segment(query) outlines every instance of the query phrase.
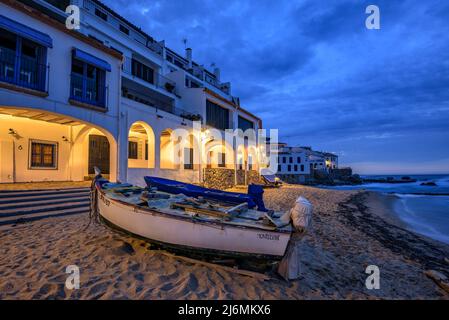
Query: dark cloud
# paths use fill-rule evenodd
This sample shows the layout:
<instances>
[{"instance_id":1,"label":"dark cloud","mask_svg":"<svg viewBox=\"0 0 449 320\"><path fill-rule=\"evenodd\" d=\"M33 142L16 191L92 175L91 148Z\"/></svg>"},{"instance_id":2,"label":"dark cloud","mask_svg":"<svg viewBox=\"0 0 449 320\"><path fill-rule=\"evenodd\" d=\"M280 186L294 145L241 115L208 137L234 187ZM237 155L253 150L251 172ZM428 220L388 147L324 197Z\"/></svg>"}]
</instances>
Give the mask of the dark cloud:
<instances>
[{"instance_id":1,"label":"dark cloud","mask_svg":"<svg viewBox=\"0 0 449 320\"><path fill-rule=\"evenodd\" d=\"M196 60L207 67L214 63L222 68L222 79L232 82L234 94L239 95L244 106L263 118L265 127L280 128L281 139L293 144L311 144L317 148L338 152L343 155L342 163L380 162L379 168L384 168L386 163L408 162L410 168L419 161L424 166L435 166L434 171L449 171L449 23L449 4L436 0L374 1L381 9L381 31L365 29L365 8L374 2L366 0L307 0L289 1L255 0L251 1L183 0L144 1L130 0L103 1L159 40L165 39L168 46L181 53L185 49L181 39L187 38Z\"/></svg>"}]
</instances>

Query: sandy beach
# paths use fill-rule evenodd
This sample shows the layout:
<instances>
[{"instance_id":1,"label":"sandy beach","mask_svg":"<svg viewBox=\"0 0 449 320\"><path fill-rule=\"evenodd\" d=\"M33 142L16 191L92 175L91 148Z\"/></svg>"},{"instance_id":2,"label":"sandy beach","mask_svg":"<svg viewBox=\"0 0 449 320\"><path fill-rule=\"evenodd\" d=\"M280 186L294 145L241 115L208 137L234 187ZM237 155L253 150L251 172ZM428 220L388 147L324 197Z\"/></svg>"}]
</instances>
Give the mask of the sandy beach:
<instances>
[{"instance_id":1,"label":"sandy beach","mask_svg":"<svg viewBox=\"0 0 449 320\"><path fill-rule=\"evenodd\" d=\"M15 226L0 233L0 299L449 299L448 295L423 273L430 268L449 275L449 264L443 259L449 256L449 246L415 234L409 231L389 212L391 200L371 192L326 190L309 187L287 185L279 189L266 189L265 196L267 206L276 210L287 210L292 206L296 198L301 195L310 200L314 206L313 227L300 244L302 277L298 281L286 282L272 273L271 280L266 281L229 272L222 269L194 264L170 257L152 248L149 243L116 232L100 224L89 224L89 215L83 215L50 219ZM68 265L78 265L81 273L80 290L69 290L65 288L66 275L65 270ZM368 290L365 286L365 270L368 265L378 265L380 273L380 290Z\"/></svg>"}]
</instances>

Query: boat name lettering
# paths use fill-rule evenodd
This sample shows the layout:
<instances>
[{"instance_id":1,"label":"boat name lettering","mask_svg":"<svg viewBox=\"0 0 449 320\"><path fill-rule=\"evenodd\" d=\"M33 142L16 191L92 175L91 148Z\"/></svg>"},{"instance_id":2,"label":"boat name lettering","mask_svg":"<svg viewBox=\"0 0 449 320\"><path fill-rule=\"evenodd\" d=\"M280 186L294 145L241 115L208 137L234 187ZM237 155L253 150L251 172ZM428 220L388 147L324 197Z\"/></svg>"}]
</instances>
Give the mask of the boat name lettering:
<instances>
[{"instance_id":1,"label":"boat name lettering","mask_svg":"<svg viewBox=\"0 0 449 320\"><path fill-rule=\"evenodd\" d=\"M259 239L271 240L278 241L280 240L280 236L278 235L273 235L265 233L266 234L261 234L259 233L258 235Z\"/></svg>"}]
</instances>

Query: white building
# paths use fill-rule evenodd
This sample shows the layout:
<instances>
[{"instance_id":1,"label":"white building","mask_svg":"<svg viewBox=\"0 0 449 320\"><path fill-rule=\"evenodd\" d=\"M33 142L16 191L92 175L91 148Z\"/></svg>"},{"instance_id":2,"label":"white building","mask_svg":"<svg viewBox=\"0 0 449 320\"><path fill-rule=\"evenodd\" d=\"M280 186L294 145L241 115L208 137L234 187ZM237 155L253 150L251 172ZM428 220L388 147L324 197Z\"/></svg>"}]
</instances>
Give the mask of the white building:
<instances>
[{"instance_id":1,"label":"white building","mask_svg":"<svg viewBox=\"0 0 449 320\"><path fill-rule=\"evenodd\" d=\"M326 152L315 151L308 147L304 147L308 155L309 162L311 163L311 168L328 173L330 173L334 169L338 169L338 156L332 153Z\"/></svg>"},{"instance_id":2,"label":"white building","mask_svg":"<svg viewBox=\"0 0 449 320\"><path fill-rule=\"evenodd\" d=\"M326 152L323 153L323 154L325 161L326 168L329 172L330 171L334 169L338 169L339 168L338 161L338 156L332 153Z\"/></svg>"},{"instance_id":3,"label":"white building","mask_svg":"<svg viewBox=\"0 0 449 320\"><path fill-rule=\"evenodd\" d=\"M262 128L261 120L241 107L238 98L231 96L231 83L221 83L219 69L209 71L193 61L191 48L182 56L167 48L163 41L157 41L104 5L96 0L46 1L42 0L26 1L0 0L0 183L43 181L81 181L92 175L94 166L99 166L110 179L142 184L144 175L153 175L193 182L201 182L206 169L219 168L257 170L257 147L253 148L244 145L228 144L223 140L209 138L207 129ZM82 9L80 30L70 30L64 25L68 16L64 10L71 3ZM191 134L184 140L174 141L171 132L183 127ZM202 121L201 137L193 131L193 121Z\"/></svg>"},{"instance_id":4,"label":"white building","mask_svg":"<svg viewBox=\"0 0 449 320\"><path fill-rule=\"evenodd\" d=\"M277 146L278 152L278 171L276 175L282 180L289 183L306 183L314 179L316 172L330 173L332 169L338 168L338 156L331 153L314 151L311 147L291 147L283 143L282 143Z\"/></svg>"},{"instance_id":5,"label":"white building","mask_svg":"<svg viewBox=\"0 0 449 320\"><path fill-rule=\"evenodd\" d=\"M308 155L304 149L296 147L290 147L283 143L277 144L278 154L278 161L277 176L282 180L286 182L293 183L305 183L310 179L311 171Z\"/></svg>"}]
</instances>

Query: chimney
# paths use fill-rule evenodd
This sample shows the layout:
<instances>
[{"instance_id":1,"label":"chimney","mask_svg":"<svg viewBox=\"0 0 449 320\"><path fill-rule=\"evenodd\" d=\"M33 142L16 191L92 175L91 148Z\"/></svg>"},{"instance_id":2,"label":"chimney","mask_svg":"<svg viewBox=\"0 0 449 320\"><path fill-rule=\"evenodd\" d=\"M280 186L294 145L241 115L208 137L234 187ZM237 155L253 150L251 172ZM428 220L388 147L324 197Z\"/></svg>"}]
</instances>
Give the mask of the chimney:
<instances>
[{"instance_id":1,"label":"chimney","mask_svg":"<svg viewBox=\"0 0 449 320\"><path fill-rule=\"evenodd\" d=\"M214 70L214 74L216 78L217 81L220 82L220 68L216 67Z\"/></svg>"},{"instance_id":2,"label":"chimney","mask_svg":"<svg viewBox=\"0 0 449 320\"><path fill-rule=\"evenodd\" d=\"M190 48L186 48L186 58L188 62L188 69L192 69L193 66L192 61L192 49Z\"/></svg>"}]
</instances>

